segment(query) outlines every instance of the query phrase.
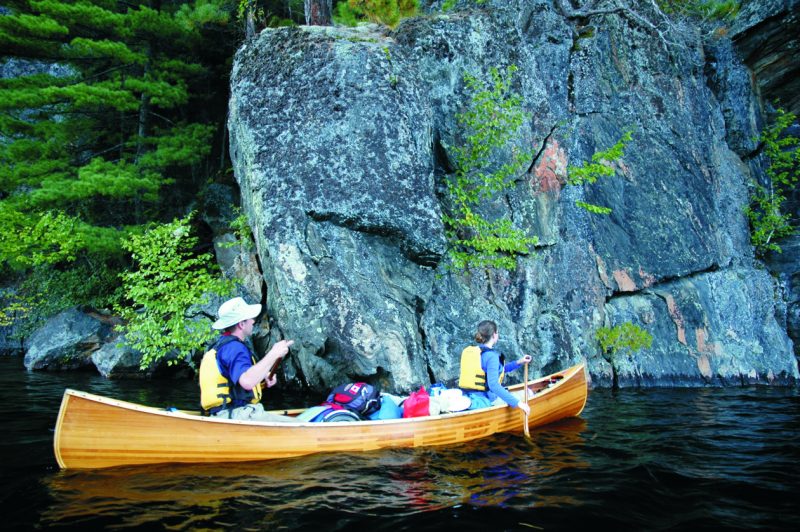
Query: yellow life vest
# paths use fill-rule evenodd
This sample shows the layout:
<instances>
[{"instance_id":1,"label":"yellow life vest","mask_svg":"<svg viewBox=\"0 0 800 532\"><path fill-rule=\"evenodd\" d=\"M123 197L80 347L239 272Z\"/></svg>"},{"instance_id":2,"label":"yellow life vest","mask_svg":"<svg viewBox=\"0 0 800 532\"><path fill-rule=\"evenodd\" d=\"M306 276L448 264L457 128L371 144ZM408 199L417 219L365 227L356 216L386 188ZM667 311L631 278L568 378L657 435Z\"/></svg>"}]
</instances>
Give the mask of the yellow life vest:
<instances>
[{"instance_id":1,"label":"yellow life vest","mask_svg":"<svg viewBox=\"0 0 800 532\"><path fill-rule=\"evenodd\" d=\"M459 380L458 384L459 388L470 390L485 391L488 389L486 383L487 378L486 373L481 366L481 357L482 353L491 349L484 346L469 346L463 350L461 355L460 372ZM503 355L501 355L499 381L501 385L504 378L504 372Z\"/></svg>"},{"instance_id":2,"label":"yellow life vest","mask_svg":"<svg viewBox=\"0 0 800 532\"><path fill-rule=\"evenodd\" d=\"M201 361L199 373L199 382L201 390L201 407L205 413L219 407L224 408L236 398L240 398L250 403L255 404L261 401L262 394L261 385L256 386L250 391L245 390L237 383L233 383L221 373L217 359L217 353L220 348L231 341L239 339L229 336L224 336L208 351L204 355ZM255 357L251 354L252 364L256 363Z\"/></svg>"}]
</instances>

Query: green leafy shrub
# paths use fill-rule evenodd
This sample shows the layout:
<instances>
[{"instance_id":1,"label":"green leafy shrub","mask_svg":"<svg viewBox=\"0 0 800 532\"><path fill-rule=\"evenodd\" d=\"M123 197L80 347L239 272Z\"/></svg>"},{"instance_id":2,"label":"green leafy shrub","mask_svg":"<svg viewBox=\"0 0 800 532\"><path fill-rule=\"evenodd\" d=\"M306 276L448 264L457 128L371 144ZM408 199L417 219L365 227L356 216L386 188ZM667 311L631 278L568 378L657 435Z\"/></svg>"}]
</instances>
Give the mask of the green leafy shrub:
<instances>
[{"instance_id":1,"label":"green leafy shrub","mask_svg":"<svg viewBox=\"0 0 800 532\"><path fill-rule=\"evenodd\" d=\"M11 326L17 321L19 316L27 315L31 309L30 303L23 298L7 290L0 290L0 327L7 327Z\"/></svg>"},{"instance_id":2,"label":"green leafy shrub","mask_svg":"<svg viewBox=\"0 0 800 532\"><path fill-rule=\"evenodd\" d=\"M642 349L651 347L653 337L645 330L630 322L625 322L610 328L608 327L602 327L596 331L596 338L601 348L604 358L612 364L616 357L622 354L629 356L633 353Z\"/></svg>"},{"instance_id":3,"label":"green leafy shrub","mask_svg":"<svg viewBox=\"0 0 800 532\"><path fill-rule=\"evenodd\" d=\"M225 242L220 244L222 247L229 248L240 245L247 250L252 249L253 239L253 235L246 215L242 212L240 207L235 207L233 212L237 215L230 223L229 225L232 230L236 240L232 242Z\"/></svg>"},{"instance_id":4,"label":"green leafy shrub","mask_svg":"<svg viewBox=\"0 0 800 532\"><path fill-rule=\"evenodd\" d=\"M793 113L778 109L774 123L764 129L759 139L763 146L764 154L770 162L765 172L770 181L766 187L756 183L750 199L752 203L744 209L750 223L751 231L751 241L758 254L774 251L780 253L782 249L776 240L793 234L796 229L792 222L791 213L785 211L784 205L788 195L796 186L800 177L800 139L791 135L785 134L786 129L797 119Z\"/></svg>"},{"instance_id":5,"label":"green leafy shrub","mask_svg":"<svg viewBox=\"0 0 800 532\"><path fill-rule=\"evenodd\" d=\"M607 149L602 151L596 152L592 155L591 163L585 163L580 166L569 166L567 182L571 185L578 186L588 183L595 183L599 178L612 176L617 172L614 168L613 163L623 157L625 147L632 139L632 129L625 132L622 136L614 145ZM592 213L599 214L610 214L613 210L610 208L596 205L580 201L576 201L576 205Z\"/></svg>"},{"instance_id":6,"label":"green leafy shrub","mask_svg":"<svg viewBox=\"0 0 800 532\"><path fill-rule=\"evenodd\" d=\"M709 20L730 20L734 18L738 15L740 7L740 2L732 0L662 0L658 2L660 7L665 13L674 14L682 14Z\"/></svg>"},{"instance_id":7,"label":"green leafy shrub","mask_svg":"<svg viewBox=\"0 0 800 532\"><path fill-rule=\"evenodd\" d=\"M522 97L510 91L511 81L517 66L511 65L503 73L496 68L490 69L488 81L479 79L465 72L464 78L468 91L472 94L469 108L458 116L458 123L466 133L463 144L451 148L457 170L447 184L448 195L453 205L453 213L443 216L450 245L449 252L453 268L460 269L471 267L493 267L511 270L516 267L516 256L529 253L529 248L539 240L512 226L511 219L488 220L475 211L479 205L497 194L514 187L516 178L531 160L533 154L519 150L512 142L527 117L521 106ZM492 156L505 150L511 152L510 160L498 168L492 168Z\"/></svg>"},{"instance_id":8,"label":"green leafy shrub","mask_svg":"<svg viewBox=\"0 0 800 532\"><path fill-rule=\"evenodd\" d=\"M0 204L0 260L17 269L23 269L28 267L74 261L77 253L82 247L81 235L76 234L75 229L78 221L60 212L47 212L37 215L23 213L6 204Z\"/></svg>"},{"instance_id":9,"label":"green leafy shrub","mask_svg":"<svg viewBox=\"0 0 800 532\"><path fill-rule=\"evenodd\" d=\"M102 263L79 262L66 269L55 268L48 264L42 264L30 269L14 294L1 296L4 308L0 318L7 325L16 324L15 337L27 337L44 323L46 319L64 310L77 306L88 306L96 309L109 308L117 298L118 272L107 267Z\"/></svg>"},{"instance_id":10,"label":"green leafy shrub","mask_svg":"<svg viewBox=\"0 0 800 532\"><path fill-rule=\"evenodd\" d=\"M338 3L336 10L336 22L351 26L357 25L358 21L365 20L376 22L392 27L396 26L402 19L415 16L418 10L418 0L349 0Z\"/></svg>"},{"instance_id":11,"label":"green leafy shrub","mask_svg":"<svg viewBox=\"0 0 800 532\"><path fill-rule=\"evenodd\" d=\"M192 320L189 311L192 307L207 303L212 294L223 296L232 293L232 283L220 277L213 257L210 253L194 254L198 239L191 235L190 216L165 224L154 224L141 234L132 236L123 242L123 247L131 253L136 267L121 274L124 297L131 305L118 305L117 310L128 323L122 327L129 343L143 354L141 365L143 369L173 353L178 358L171 358L166 362L171 365L180 360L189 360L192 353L206 345L215 335L207 320Z\"/></svg>"},{"instance_id":12,"label":"green leafy shrub","mask_svg":"<svg viewBox=\"0 0 800 532\"><path fill-rule=\"evenodd\" d=\"M619 357L624 355L631 356L634 352L651 347L653 338L649 332L630 322L626 322L612 327L602 327L596 331L595 336L600 345L603 358L611 365L612 370L613 388L618 388L618 375L617 366Z\"/></svg>"}]
</instances>

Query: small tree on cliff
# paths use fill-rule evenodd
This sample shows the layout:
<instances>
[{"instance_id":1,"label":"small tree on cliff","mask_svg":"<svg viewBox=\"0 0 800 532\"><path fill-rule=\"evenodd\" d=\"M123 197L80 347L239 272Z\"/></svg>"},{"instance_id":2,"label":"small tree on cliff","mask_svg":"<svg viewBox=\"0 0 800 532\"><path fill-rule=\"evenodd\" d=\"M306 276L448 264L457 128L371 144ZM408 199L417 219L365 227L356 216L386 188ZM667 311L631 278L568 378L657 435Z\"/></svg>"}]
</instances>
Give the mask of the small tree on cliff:
<instances>
[{"instance_id":1,"label":"small tree on cliff","mask_svg":"<svg viewBox=\"0 0 800 532\"><path fill-rule=\"evenodd\" d=\"M591 162L584 162L579 166L569 166L568 171L567 181L569 185L578 186L595 183L598 179L615 175L614 163L623 157L625 147L632 139L633 130L627 130L615 144L608 149L596 152L591 156ZM607 207L576 200L577 206L595 214L610 214L612 209Z\"/></svg>"},{"instance_id":2,"label":"small tree on cliff","mask_svg":"<svg viewBox=\"0 0 800 532\"><path fill-rule=\"evenodd\" d=\"M618 388L618 377L617 366L620 355L630 357L633 353L645 348L651 348L653 336L645 330L630 322L625 322L613 327L602 327L596 331L596 338L601 348L601 356L612 366L612 388Z\"/></svg>"},{"instance_id":3,"label":"small tree on cliff","mask_svg":"<svg viewBox=\"0 0 800 532\"><path fill-rule=\"evenodd\" d=\"M785 208L788 197L795 189L800 181L800 139L786 132L796 119L796 115L778 108L773 125L765 127L759 139L765 156L770 165L766 168L767 181L764 186L755 182L751 194L751 204L744 209L750 223L751 231L751 241L758 254L762 255L770 251L781 253L782 249L777 241L794 233L795 227L791 212Z\"/></svg>"},{"instance_id":4,"label":"small tree on cliff","mask_svg":"<svg viewBox=\"0 0 800 532\"><path fill-rule=\"evenodd\" d=\"M522 108L522 97L511 91L511 80L517 66L511 65L504 72L494 68L490 69L488 81L465 73L463 79L472 96L468 108L458 116L458 123L463 128L465 140L460 145L451 147L456 162L456 173L447 183L449 198L453 205L452 213L444 216L450 246L449 254L455 269L490 267L512 270L516 267L516 256L529 253L529 248L537 243L538 239L513 226L511 219L506 217L490 220L477 211L481 204L514 187L517 178L524 170L533 155L517 148L512 142L527 117ZM511 151L510 160L498 167L492 163L493 156L505 150Z\"/></svg>"},{"instance_id":5,"label":"small tree on cliff","mask_svg":"<svg viewBox=\"0 0 800 532\"><path fill-rule=\"evenodd\" d=\"M489 72L489 79L480 79L468 73L464 74L465 85L471 94L471 100L466 110L458 115L457 120L464 133L464 142L451 148L456 165L456 172L447 183L449 198L453 206L443 218L450 244L449 254L454 269L489 267L514 270L518 255L527 255L539 239L514 226L509 217L489 219L479 212L481 205L514 188L533 157L533 152L519 149L514 140L528 117L522 107L522 97L511 90L512 77L517 67L511 64L504 72L492 67ZM628 130L611 148L594 153L590 161L577 166L570 166L568 183L574 186L595 183L598 179L616 174L614 163L623 157L625 147L632 139L632 130ZM610 208L579 201L578 206L592 213L607 214L611 212ZM494 160L509 152L504 164L498 165Z\"/></svg>"}]
</instances>

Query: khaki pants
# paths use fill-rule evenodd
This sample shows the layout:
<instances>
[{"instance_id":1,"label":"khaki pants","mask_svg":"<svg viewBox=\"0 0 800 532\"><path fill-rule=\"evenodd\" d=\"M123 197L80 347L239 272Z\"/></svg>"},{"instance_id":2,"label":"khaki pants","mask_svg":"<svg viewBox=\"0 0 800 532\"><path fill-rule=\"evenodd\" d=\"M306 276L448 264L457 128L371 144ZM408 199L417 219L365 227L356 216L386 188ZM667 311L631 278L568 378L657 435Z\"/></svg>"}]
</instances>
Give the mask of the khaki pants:
<instances>
[{"instance_id":1,"label":"khaki pants","mask_svg":"<svg viewBox=\"0 0 800 532\"><path fill-rule=\"evenodd\" d=\"M215 414L214 417L218 417L226 419L253 421L287 422L292 423L302 422L292 417L275 414L265 411L262 404L251 404L236 408L232 410L223 410Z\"/></svg>"}]
</instances>

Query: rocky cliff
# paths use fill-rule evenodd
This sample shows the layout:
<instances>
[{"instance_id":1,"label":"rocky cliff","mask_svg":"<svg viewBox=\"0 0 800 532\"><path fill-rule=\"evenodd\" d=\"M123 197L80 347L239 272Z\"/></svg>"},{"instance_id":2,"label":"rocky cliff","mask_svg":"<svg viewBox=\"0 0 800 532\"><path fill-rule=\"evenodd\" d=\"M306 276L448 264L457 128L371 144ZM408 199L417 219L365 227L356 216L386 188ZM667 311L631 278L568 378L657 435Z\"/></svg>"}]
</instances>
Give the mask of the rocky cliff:
<instances>
[{"instance_id":1,"label":"rocky cliff","mask_svg":"<svg viewBox=\"0 0 800 532\"><path fill-rule=\"evenodd\" d=\"M497 0L478 5L464 0L445 15L433 1L424 15L404 21L393 31L380 26L269 28L238 50L232 75L229 124L232 153L243 206L251 222L267 288L267 306L274 334L297 341L286 377L322 389L349 379L364 379L396 392L457 377L460 353L480 319L495 319L500 326L501 349L509 355L532 354L534 376L586 359L594 385L611 384L611 366L600 357L594 335L597 328L632 321L654 335L653 347L618 363L619 385L686 385L796 382L797 364L786 329L786 310L775 280L754 256L742 208L747 202L749 181L760 178L754 140L763 122L757 85L728 37L667 21L643 2L620 2L619 9L593 9L555 0ZM490 67L518 66L513 85L530 117L516 143L533 154L528 172L519 176L514 190L483 205L488 217L509 216L516 227L540 238L535 251L521 258L515 271L453 271L447 268L447 242L441 215L447 207L445 182L453 172L453 147L463 139L456 117L469 104L463 73L484 77ZM634 135L613 177L585 186L567 186L567 166L580 164L633 128ZM594 215L575 206L576 199L612 207L611 215Z\"/></svg>"},{"instance_id":2,"label":"rocky cliff","mask_svg":"<svg viewBox=\"0 0 800 532\"><path fill-rule=\"evenodd\" d=\"M773 102L800 116L800 63L796 59L800 46L800 3L796 0L761 0L757 2L746 2L730 33L736 49L752 73L761 99L767 105ZM795 354L800 356L800 235L794 234L781 243L782 253L770 253L765 259L765 263L770 272L779 280L779 287L787 308L786 314L787 330L794 343ZM787 206L793 213L796 223L800 218L800 194L796 190L788 199ZM800 138L800 125L795 124L790 133Z\"/></svg>"}]
</instances>

